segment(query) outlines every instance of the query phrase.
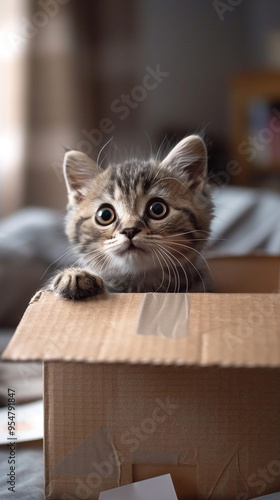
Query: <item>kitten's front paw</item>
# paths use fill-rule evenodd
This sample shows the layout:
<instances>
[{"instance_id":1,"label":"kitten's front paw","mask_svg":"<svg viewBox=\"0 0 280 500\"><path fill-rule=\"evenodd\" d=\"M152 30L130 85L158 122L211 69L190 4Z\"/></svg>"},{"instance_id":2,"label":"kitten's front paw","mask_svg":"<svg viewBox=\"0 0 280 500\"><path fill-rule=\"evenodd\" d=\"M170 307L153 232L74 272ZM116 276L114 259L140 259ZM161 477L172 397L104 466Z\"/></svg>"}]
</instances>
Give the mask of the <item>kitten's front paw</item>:
<instances>
[{"instance_id":1,"label":"kitten's front paw","mask_svg":"<svg viewBox=\"0 0 280 500\"><path fill-rule=\"evenodd\" d=\"M78 300L103 293L105 291L102 279L91 274L85 270L77 268L68 268L61 271L55 276L50 284L49 289L53 291L63 298L74 300Z\"/></svg>"}]
</instances>

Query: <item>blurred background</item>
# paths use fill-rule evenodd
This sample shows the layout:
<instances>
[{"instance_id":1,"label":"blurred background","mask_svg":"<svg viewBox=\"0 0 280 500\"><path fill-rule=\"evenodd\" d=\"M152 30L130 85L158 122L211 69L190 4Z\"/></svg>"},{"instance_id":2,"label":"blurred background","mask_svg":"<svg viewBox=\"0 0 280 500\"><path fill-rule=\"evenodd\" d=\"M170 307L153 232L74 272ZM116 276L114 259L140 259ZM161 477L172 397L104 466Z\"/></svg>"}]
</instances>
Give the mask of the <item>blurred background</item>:
<instances>
[{"instance_id":1,"label":"blurred background","mask_svg":"<svg viewBox=\"0 0 280 500\"><path fill-rule=\"evenodd\" d=\"M15 326L33 293L58 266L67 264L67 243L64 236L63 219L66 202L66 191L62 175L62 161L65 147L83 151L96 160L101 151L100 162L105 160L110 146L101 150L112 137L119 148L145 157L166 150L186 134L199 132L205 136L209 155L209 178L214 187L216 211L210 248L217 255L263 253L280 254L280 96L280 4L278 0L95 0L0 0L0 280L2 291L0 311L0 324Z\"/></svg>"},{"instance_id":2,"label":"blurred background","mask_svg":"<svg viewBox=\"0 0 280 500\"><path fill-rule=\"evenodd\" d=\"M170 142L190 132L204 132L208 143L211 171L225 171L229 161L236 160L240 166L240 173L227 176L226 183L280 187L279 117L276 113L280 99L280 3L276 0L227 0L223 1L207 0L106 0L98 1L82 0L0 0L1 70L0 116L1 124L0 171L0 216L5 216L24 206L37 205L63 209L66 199L61 174L63 146L83 150L95 159L103 145L112 137L129 148L136 143L143 154L150 151L149 136L155 154L166 135Z\"/></svg>"}]
</instances>

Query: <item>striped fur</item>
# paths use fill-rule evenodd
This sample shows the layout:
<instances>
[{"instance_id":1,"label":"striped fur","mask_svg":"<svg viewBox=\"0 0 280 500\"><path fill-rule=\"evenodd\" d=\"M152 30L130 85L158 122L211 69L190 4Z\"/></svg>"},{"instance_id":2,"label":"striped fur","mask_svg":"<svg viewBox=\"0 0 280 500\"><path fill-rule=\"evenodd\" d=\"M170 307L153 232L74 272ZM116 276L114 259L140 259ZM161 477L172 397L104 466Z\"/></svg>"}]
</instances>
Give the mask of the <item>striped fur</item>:
<instances>
[{"instance_id":1,"label":"striped fur","mask_svg":"<svg viewBox=\"0 0 280 500\"><path fill-rule=\"evenodd\" d=\"M69 239L81 255L83 262L83 267L62 270L52 281L51 288L60 295L67 298L78 299L108 290L112 292L180 292L205 290L205 283L201 251L208 237L213 209L210 192L207 186L207 155L205 145L199 136L191 136L182 140L162 162L154 160L146 161L130 160L120 164L111 164L104 170L99 170L97 165L83 153L72 151L65 154L64 171L69 199L66 231ZM100 210L108 205L115 214L115 220L107 225L101 225L97 214L105 215ZM161 218L156 219L153 210L164 209L167 213ZM153 206L153 200L161 204Z\"/></svg>"}]
</instances>

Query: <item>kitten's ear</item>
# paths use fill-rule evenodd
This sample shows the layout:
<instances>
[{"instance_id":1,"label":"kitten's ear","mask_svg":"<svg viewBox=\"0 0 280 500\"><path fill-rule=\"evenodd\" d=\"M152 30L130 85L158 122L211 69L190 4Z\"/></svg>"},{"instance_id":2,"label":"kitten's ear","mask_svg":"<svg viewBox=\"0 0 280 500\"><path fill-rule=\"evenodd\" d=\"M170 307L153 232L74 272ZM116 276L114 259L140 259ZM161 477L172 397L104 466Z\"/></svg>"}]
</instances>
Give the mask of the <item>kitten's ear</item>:
<instances>
[{"instance_id":1,"label":"kitten's ear","mask_svg":"<svg viewBox=\"0 0 280 500\"><path fill-rule=\"evenodd\" d=\"M74 196L75 200L80 200L85 194L88 186L88 182L96 176L98 172L97 164L84 153L77 151L70 151L65 154L64 159L63 167L64 175L68 193L69 196Z\"/></svg>"},{"instance_id":2,"label":"kitten's ear","mask_svg":"<svg viewBox=\"0 0 280 500\"><path fill-rule=\"evenodd\" d=\"M204 186L207 174L207 150L204 142L198 135L192 135L183 139L176 145L162 162L161 165L170 170L178 177L182 180L183 183L188 185L191 190L202 190Z\"/></svg>"}]
</instances>

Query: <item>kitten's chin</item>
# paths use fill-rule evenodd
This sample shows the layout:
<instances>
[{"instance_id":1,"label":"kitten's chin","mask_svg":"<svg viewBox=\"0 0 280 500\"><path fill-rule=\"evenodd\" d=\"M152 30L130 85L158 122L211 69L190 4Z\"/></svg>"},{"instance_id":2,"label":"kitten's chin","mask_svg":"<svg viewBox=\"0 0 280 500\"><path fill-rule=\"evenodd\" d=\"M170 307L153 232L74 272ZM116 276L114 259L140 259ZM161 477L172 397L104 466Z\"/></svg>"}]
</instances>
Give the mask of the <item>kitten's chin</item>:
<instances>
[{"instance_id":1,"label":"kitten's chin","mask_svg":"<svg viewBox=\"0 0 280 500\"><path fill-rule=\"evenodd\" d=\"M155 267L155 263L151 253L141 246L140 246L139 242L132 243L131 241L125 241L118 249L114 254L112 261L118 268L122 272L132 274L136 274L143 271L148 270Z\"/></svg>"},{"instance_id":2,"label":"kitten's chin","mask_svg":"<svg viewBox=\"0 0 280 500\"><path fill-rule=\"evenodd\" d=\"M114 257L113 262L115 266L119 268L120 272L132 274L136 274L143 271L148 271L155 268L155 264L154 260L151 255L147 252L142 251L139 249L134 250L130 249L130 250L118 255Z\"/></svg>"}]
</instances>

